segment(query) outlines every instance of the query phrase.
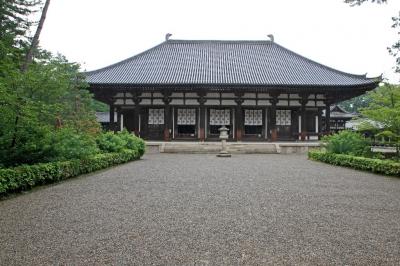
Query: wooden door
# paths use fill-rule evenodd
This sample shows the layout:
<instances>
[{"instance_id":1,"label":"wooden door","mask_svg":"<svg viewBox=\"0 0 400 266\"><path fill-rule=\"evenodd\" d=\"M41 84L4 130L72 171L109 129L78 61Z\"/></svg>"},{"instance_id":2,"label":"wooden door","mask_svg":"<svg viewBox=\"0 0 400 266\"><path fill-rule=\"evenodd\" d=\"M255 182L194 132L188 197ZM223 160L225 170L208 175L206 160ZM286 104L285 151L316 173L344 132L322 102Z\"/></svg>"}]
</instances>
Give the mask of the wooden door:
<instances>
[{"instance_id":1,"label":"wooden door","mask_svg":"<svg viewBox=\"0 0 400 266\"><path fill-rule=\"evenodd\" d=\"M283 140L287 139L291 139L293 138L292 133L292 110L286 109L280 109L276 110L276 124L278 139L283 139Z\"/></svg>"},{"instance_id":2,"label":"wooden door","mask_svg":"<svg viewBox=\"0 0 400 266\"><path fill-rule=\"evenodd\" d=\"M165 124L164 126L165 121L165 117L164 108L149 108L143 113L142 118L143 116L142 122L143 126L142 130L143 134L142 134L146 139L153 140L161 140L163 139L163 135Z\"/></svg>"}]
</instances>

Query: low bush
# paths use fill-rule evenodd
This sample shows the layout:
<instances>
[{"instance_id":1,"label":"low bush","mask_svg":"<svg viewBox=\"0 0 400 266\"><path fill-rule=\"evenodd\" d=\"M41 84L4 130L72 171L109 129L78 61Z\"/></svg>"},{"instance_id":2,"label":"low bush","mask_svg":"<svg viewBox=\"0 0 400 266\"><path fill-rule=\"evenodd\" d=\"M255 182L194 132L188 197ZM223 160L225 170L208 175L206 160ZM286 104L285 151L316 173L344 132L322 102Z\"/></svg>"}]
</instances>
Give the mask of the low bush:
<instances>
[{"instance_id":1,"label":"low bush","mask_svg":"<svg viewBox=\"0 0 400 266\"><path fill-rule=\"evenodd\" d=\"M96 140L97 144L99 148L102 152L118 152L122 151L125 147L126 145L126 141L125 141L118 136L118 135L111 131L109 131L101 134L100 135Z\"/></svg>"},{"instance_id":2,"label":"low bush","mask_svg":"<svg viewBox=\"0 0 400 266\"><path fill-rule=\"evenodd\" d=\"M118 136L123 140L126 142L126 148L129 149L137 150L141 157L144 154L145 150L145 144L144 140L138 137L133 134L130 133L126 130L121 131L123 132L118 132Z\"/></svg>"},{"instance_id":3,"label":"low bush","mask_svg":"<svg viewBox=\"0 0 400 266\"><path fill-rule=\"evenodd\" d=\"M326 136L321 140L326 143L326 148L328 152L339 154L346 154L358 156L365 155L370 155L370 142L361 135L361 134L347 130L343 130L336 134Z\"/></svg>"},{"instance_id":4,"label":"low bush","mask_svg":"<svg viewBox=\"0 0 400 266\"><path fill-rule=\"evenodd\" d=\"M313 151L309 151L308 155L310 159L327 163L335 165L349 167L360 170L368 171L376 173L400 177L400 163L395 162L387 160L375 159L356 156L343 154L337 154L329 152L325 152L316 150L311 150Z\"/></svg>"},{"instance_id":5,"label":"low bush","mask_svg":"<svg viewBox=\"0 0 400 266\"><path fill-rule=\"evenodd\" d=\"M65 128L58 129L49 136L51 145L49 148L51 157L46 159L45 161L60 161L74 159L84 159L99 153L100 151L96 143L95 139L91 136L87 134L82 134L77 132L74 129L65 127Z\"/></svg>"},{"instance_id":6,"label":"low bush","mask_svg":"<svg viewBox=\"0 0 400 266\"><path fill-rule=\"evenodd\" d=\"M16 146L10 148L10 141L4 142L4 138L0 137L0 166L7 167L13 167L24 164L33 164L72 159L82 159L100 153L94 137L88 134L77 132L77 130L70 127L64 127L56 129L48 127L44 127L39 129L37 128L31 130L31 132L25 129L24 134L20 133Z\"/></svg>"},{"instance_id":7,"label":"low bush","mask_svg":"<svg viewBox=\"0 0 400 266\"><path fill-rule=\"evenodd\" d=\"M101 134L96 140L97 144L101 151L106 152L118 152L125 149L129 149L138 151L141 157L145 153L145 142L141 138L137 137L133 134L129 133L127 130L123 130L123 131L115 133L110 131Z\"/></svg>"},{"instance_id":8,"label":"low bush","mask_svg":"<svg viewBox=\"0 0 400 266\"><path fill-rule=\"evenodd\" d=\"M31 165L25 165L13 168L8 168L0 169L0 195L4 195L8 193L27 190L35 186L55 182L98 170L103 169L118 164L141 158L141 156L137 150L124 150L118 153L109 153L99 154L82 159L77 159L65 161L61 161Z\"/></svg>"}]
</instances>

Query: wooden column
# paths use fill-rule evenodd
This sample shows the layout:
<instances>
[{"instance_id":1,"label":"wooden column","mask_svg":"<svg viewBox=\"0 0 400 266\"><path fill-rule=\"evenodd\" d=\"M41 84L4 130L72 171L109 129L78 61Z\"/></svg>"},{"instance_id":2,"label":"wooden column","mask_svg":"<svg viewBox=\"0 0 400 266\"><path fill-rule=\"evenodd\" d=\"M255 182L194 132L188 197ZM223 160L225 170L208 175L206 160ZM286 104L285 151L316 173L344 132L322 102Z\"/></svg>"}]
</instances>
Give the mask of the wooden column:
<instances>
[{"instance_id":1,"label":"wooden column","mask_svg":"<svg viewBox=\"0 0 400 266\"><path fill-rule=\"evenodd\" d=\"M140 136L140 131L139 127L140 123L139 118L140 120L140 109L141 111L140 105L141 99L137 96L136 95L133 99L135 106L134 105L133 123L133 131L136 136Z\"/></svg>"},{"instance_id":2,"label":"wooden column","mask_svg":"<svg viewBox=\"0 0 400 266\"><path fill-rule=\"evenodd\" d=\"M318 108L318 139L320 139L322 131L322 109L320 108Z\"/></svg>"},{"instance_id":3,"label":"wooden column","mask_svg":"<svg viewBox=\"0 0 400 266\"><path fill-rule=\"evenodd\" d=\"M117 122L116 126L115 131L121 131L121 109L119 106L117 109Z\"/></svg>"},{"instance_id":4,"label":"wooden column","mask_svg":"<svg viewBox=\"0 0 400 266\"><path fill-rule=\"evenodd\" d=\"M205 93L198 93L199 96L198 101L200 105L199 124L200 126L199 131L199 135L200 141L204 141L205 139L205 125L206 121L205 115L206 109L204 105L206 101L205 97Z\"/></svg>"},{"instance_id":5,"label":"wooden column","mask_svg":"<svg viewBox=\"0 0 400 266\"><path fill-rule=\"evenodd\" d=\"M278 95L272 95L272 99L270 99L271 106L270 111L270 119L271 119L270 123L271 137L271 141L276 141L278 137L277 135L276 118L276 106L278 102L278 98L277 100Z\"/></svg>"},{"instance_id":6,"label":"wooden column","mask_svg":"<svg viewBox=\"0 0 400 266\"><path fill-rule=\"evenodd\" d=\"M171 140L171 136L170 132L172 128L172 123L171 108L170 103L172 99L170 97L172 93L169 91L164 91L163 94L163 101L165 105L164 110L164 141L169 141Z\"/></svg>"},{"instance_id":7,"label":"wooden column","mask_svg":"<svg viewBox=\"0 0 400 266\"><path fill-rule=\"evenodd\" d=\"M164 108L164 141L169 141L171 140L171 136L170 131L172 128L171 123L172 125L171 107L169 104L170 103L167 103Z\"/></svg>"},{"instance_id":8,"label":"wooden column","mask_svg":"<svg viewBox=\"0 0 400 266\"><path fill-rule=\"evenodd\" d=\"M111 131L115 131L115 123L114 118L115 108L113 104L110 104L109 107L109 130Z\"/></svg>"},{"instance_id":9,"label":"wooden column","mask_svg":"<svg viewBox=\"0 0 400 266\"><path fill-rule=\"evenodd\" d=\"M307 136L308 129L307 128L306 109L306 105L308 101L308 95L306 94L304 95L302 95L302 99L300 100L301 106L301 140L304 141L306 140Z\"/></svg>"},{"instance_id":10,"label":"wooden column","mask_svg":"<svg viewBox=\"0 0 400 266\"><path fill-rule=\"evenodd\" d=\"M243 111L242 104L244 100L242 99L243 93L235 93L236 97L235 101L237 105L235 107L235 114L236 134L236 139L237 141L241 141L244 133L243 127L244 129Z\"/></svg>"},{"instance_id":11,"label":"wooden column","mask_svg":"<svg viewBox=\"0 0 400 266\"><path fill-rule=\"evenodd\" d=\"M326 104L325 109L326 109L325 112L325 134L330 134L330 101L326 101L325 104Z\"/></svg>"}]
</instances>

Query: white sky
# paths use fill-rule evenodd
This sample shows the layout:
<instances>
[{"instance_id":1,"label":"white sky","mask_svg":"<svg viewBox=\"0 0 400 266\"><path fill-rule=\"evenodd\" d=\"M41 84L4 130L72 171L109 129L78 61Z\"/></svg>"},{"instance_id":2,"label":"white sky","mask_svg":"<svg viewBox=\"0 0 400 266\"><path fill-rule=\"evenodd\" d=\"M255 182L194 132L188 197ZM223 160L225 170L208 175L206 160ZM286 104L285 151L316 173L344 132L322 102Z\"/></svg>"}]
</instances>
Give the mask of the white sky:
<instances>
[{"instance_id":1,"label":"white sky","mask_svg":"<svg viewBox=\"0 0 400 266\"><path fill-rule=\"evenodd\" d=\"M391 17L396 16L400 10L400 0L389 0L388 4L379 5L373 4L365 4L359 7L350 7L341 0L250 0L246 1L226 0L112 0L52 0L42 33L40 43L43 48L64 54L70 61L79 62L84 70L94 70L125 59L150 48L164 41L165 34L169 32L173 34L172 39L210 39L233 40L266 40L269 33L274 34L276 43L318 62L343 71L355 74L368 73L369 77L383 74L391 82L399 83L400 76L394 72L395 59L387 53L387 47L394 43L397 37L395 30L391 28L392 22Z\"/></svg>"}]
</instances>

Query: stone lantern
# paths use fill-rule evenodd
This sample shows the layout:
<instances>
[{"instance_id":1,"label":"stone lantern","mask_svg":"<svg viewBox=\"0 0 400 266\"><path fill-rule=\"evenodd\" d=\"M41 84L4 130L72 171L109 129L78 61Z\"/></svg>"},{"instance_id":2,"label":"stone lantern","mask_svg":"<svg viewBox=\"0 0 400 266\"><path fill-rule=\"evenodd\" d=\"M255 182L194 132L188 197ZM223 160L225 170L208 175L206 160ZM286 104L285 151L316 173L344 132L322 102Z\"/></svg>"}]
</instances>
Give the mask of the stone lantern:
<instances>
[{"instance_id":1,"label":"stone lantern","mask_svg":"<svg viewBox=\"0 0 400 266\"><path fill-rule=\"evenodd\" d=\"M217 154L217 157L231 157L231 155L227 150L226 141L229 137L228 133L229 129L224 126L223 125L220 129L219 127L220 134L219 139L220 137L221 141L222 148L219 154Z\"/></svg>"}]
</instances>

